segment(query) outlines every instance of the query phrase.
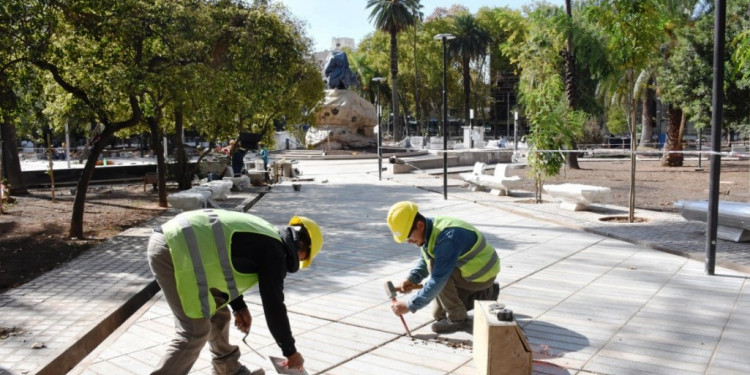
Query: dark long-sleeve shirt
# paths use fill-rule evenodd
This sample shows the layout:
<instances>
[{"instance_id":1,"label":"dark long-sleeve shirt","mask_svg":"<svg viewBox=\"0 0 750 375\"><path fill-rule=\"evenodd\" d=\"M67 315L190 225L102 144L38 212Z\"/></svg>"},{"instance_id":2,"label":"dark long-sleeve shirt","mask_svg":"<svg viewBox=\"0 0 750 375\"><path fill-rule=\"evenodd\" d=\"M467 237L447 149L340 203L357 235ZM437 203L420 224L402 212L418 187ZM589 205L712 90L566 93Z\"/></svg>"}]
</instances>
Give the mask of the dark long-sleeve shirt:
<instances>
[{"instance_id":1,"label":"dark long-sleeve shirt","mask_svg":"<svg viewBox=\"0 0 750 375\"><path fill-rule=\"evenodd\" d=\"M284 282L288 269L287 262L298 262L296 249L287 249L289 245L268 236L252 233L237 233L233 234L231 247L233 267L240 273L258 273L258 286L265 316L270 331L285 357L296 353L295 342L291 330L284 299ZM241 294L236 300L229 302L234 312L247 307Z\"/></svg>"}]
</instances>

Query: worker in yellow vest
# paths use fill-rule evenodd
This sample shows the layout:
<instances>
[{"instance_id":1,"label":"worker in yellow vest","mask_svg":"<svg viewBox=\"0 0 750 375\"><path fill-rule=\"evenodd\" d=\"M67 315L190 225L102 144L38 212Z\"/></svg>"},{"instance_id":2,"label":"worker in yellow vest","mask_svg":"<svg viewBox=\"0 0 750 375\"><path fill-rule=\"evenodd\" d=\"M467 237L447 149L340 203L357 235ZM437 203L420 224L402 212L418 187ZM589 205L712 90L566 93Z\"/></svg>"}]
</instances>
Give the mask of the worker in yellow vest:
<instances>
[{"instance_id":1,"label":"worker in yellow vest","mask_svg":"<svg viewBox=\"0 0 750 375\"><path fill-rule=\"evenodd\" d=\"M462 220L443 216L428 218L419 213L418 207L414 202L402 201L393 205L388 212L387 222L395 241L399 243L407 242L420 247L421 257L418 263L398 286L407 293L415 289L415 285L430 277L421 289L408 300L395 301L392 305L394 314L401 315L410 311L415 312L433 301L433 318L437 321L431 325L432 332L447 333L469 328L468 312L473 308L474 300L498 300L499 286L495 279L500 270L500 260L495 250L486 240L483 234L470 224Z\"/></svg>"},{"instance_id":2,"label":"worker in yellow vest","mask_svg":"<svg viewBox=\"0 0 750 375\"><path fill-rule=\"evenodd\" d=\"M319 226L311 219L300 216L293 216L287 226L276 227L261 218L246 213L215 209L202 209L181 213L165 223L151 235L147 250L149 265L175 317L176 333L157 369L151 374L188 374L206 342L210 345L214 373L221 375L264 374L262 369L252 373L239 362L240 353L239 346L229 344L229 326L232 318L227 305L231 306L236 328L247 334L251 328L252 318L241 294L257 283L269 330L286 358L285 367L303 369L304 359L296 349L284 301L283 287L286 275L308 267L322 247L323 239Z\"/></svg>"}]
</instances>

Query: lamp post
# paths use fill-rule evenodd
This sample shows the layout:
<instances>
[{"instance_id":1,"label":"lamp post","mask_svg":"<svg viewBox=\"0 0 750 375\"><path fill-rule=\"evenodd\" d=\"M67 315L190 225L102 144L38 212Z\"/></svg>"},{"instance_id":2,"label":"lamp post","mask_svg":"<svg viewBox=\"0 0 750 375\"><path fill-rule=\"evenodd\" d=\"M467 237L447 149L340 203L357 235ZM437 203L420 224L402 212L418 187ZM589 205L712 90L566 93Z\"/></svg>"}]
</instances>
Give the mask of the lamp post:
<instances>
[{"instance_id":1,"label":"lamp post","mask_svg":"<svg viewBox=\"0 0 750 375\"><path fill-rule=\"evenodd\" d=\"M447 56L447 49L446 44L447 40L455 39L455 36L451 34L446 33L444 34L439 34L434 36L434 40L442 40L443 54L443 80L442 95L443 117L443 144L444 148L443 159L443 175L444 199L447 199L447 140L448 136L447 125L447 94L446 90L447 82L446 74Z\"/></svg>"},{"instance_id":2,"label":"lamp post","mask_svg":"<svg viewBox=\"0 0 750 375\"><path fill-rule=\"evenodd\" d=\"M514 143L514 151L516 151L518 150L517 143L517 129L518 115L518 111L514 112L514 131L513 135Z\"/></svg>"},{"instance_id":3,"label":"lamp post","mask_svg":"<svg viewBox=\"0 0 750 375\"><path fill-rule=\"evenodd\" d=\"M371 80L377 83L377 103L376 112L378 120L377 150L378 158L378 173L379 181L382 180L382 162L381 139L381 135L382 131L381 126L381 114L382 110L380 100L380 83L386 79L383 77L376 77Z\"/></svg>"}]
</instances>

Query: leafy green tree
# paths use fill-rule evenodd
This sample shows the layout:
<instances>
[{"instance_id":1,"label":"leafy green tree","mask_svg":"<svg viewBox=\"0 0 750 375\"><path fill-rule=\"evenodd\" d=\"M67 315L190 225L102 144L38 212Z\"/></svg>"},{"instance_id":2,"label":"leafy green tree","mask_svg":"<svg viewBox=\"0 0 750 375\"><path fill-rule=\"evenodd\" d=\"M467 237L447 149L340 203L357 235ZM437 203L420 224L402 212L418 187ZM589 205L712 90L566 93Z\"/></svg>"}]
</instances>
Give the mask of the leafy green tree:
<instances>
[{"instance_id":1,"label":"leafy green tree","mask_svg":"<svg viewBox=\"0 0 750 375\"><path fill-rule=\"evenodd\" d=\"M414 10L419 8L419 0L368 0L366 8L371 9L369 18L377 29L387 32L390 36L390 59L391 83L392 97L391 102L393 113L393 119L394 139L399 139L402 133L400 122L398 90L398 44L397 33L414 25L416 21Z\"/></svg>"},{"instance_id":2,"label":"leafy green tree","mask_svg":"<svg viewBox=\"0 0 750 375\"><path fill-rule=\"evenodd\" d=\"M536 201L541 202L542 183L545 177L557 175L564 163L565 157L559 150L570 148L573 142L582 135L584 123L587 117L586 112L569 109L563 78L564 59L561 54L566 38L559 28L552 27L551 23L563 15L555 8L540 6L531 12L523 32L524 37L519 43L506 45L504 51L508 56L515 56L512 60L522 68L519 85L520 101L524 108L525 116L531 127L528 162L536 182Z\"/></svg>"},{"instance_id":3,"label":"leafy green tree","mask_svg":"<svg viewBox=\"0 0 750 375\"><path fill-rule=\"evenodd\" d=\"M670 50L670 58L661 71L659 79L662 96L665 101L682 109L687 120L695 124L697 129L703 129L710 125L712 109L711 97L713 70L713 35L714 21L713 6L708 6L686 27L679 29L676 34L676 41ZM731 41L737 40L744 30L750 29L750 16L747 11L750 1L746 0L739 0L727 4L726 45L724 88L724 111L722 131L747 131L747 120L750 115L750 107L746 104L750 93L747 82L733 77L733 73L744 68L734 65L740 61L731 59L733 55L737 56L740 45Z\"/></svg>"},{"instance_id":4,"label":"leafy green tree","mask_svg":"<svg viewBox=\"0 0 750 375\"><path fill-rule=\"evenodd\" d=\"M470 117L470 111L471 107L470 103L472 79L471 78L471 65L472 61L484 61L487 54L487 49L492 42L492 38L488 31L483 28L471 13L466 12L457 14L452 17L451 33L456 37L448 43L452 54L460 57L462 72L462 78L464 102L464 124L468 126L471 122Z\"/></svg>"},{"instance_id":5,"label":"leafy green tree","mask_svg":"<svg viewBox=\"0 0 750 375\"><path fill-rule=\"evenodd\" d=\"M638 75L656 55L658 51L657 47L662 36L659 27L659 13L658 8L652 0L596 0L588 9L588 14L591 20L600 26L601 32L607 43L607 53L616 72L610 81L613 88L624 96L631 142L631 163L629 213L629 221L634 222L635 195L636 151L636 107L634 93Z\"/></svg>"}]
</instances>

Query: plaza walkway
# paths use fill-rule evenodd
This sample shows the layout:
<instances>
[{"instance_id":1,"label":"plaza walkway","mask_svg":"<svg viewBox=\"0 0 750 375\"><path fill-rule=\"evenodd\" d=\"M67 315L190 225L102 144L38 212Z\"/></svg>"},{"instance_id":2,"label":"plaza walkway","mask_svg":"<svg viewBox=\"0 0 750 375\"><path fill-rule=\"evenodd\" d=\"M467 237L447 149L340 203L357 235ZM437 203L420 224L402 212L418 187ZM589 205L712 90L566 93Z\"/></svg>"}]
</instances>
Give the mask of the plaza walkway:
<instances>
[{"instance_id":1,"label":"plaza walkway","mask_svg":"<svg viewBox=\"0 0 750 375\"><path fill-rule=\"evenodd\" d=\"M750 374L749 344L750 310L750 244L718 243L717 276L706 276L701 260L704 243L703 224L686 222L674 214L637 212L651 221L644 224L612 224L599 222L599 217L623 213L623 207L604 207L592 212L563 212L554 204L527 204L523 199L498 197L479 192L469 192L452 182L445 201L442 194L442 180L426 173L378 177L376 160L299 161L303 177L314 177L297 192L288 184L234 195L226 205L240 207L282 226L292 214L312 217L324 228L325 246L311 268L288 276L285 291L292 327L309 374L476 374L471 330L438 336L430 331L431 318L428 309L404 316L415 338L408 339L383 290L384 281L402 279L419 256L416 246L394 243L384 220L392 202L413 199L427 216L450 215L473 222L496 248L502 260L500 301L512 310L532 346L534 374ZM144 255L150 229L177 213L171 210L165 215L116 237L78 259L23 286L0 295L0 327L17 327L14 333L0 341L0 374L145 374L156 365L173 333L172 316L160 293L156 292ZM262 358L240 344L241 332L233 330L232 339L241 345L243 363L250 368L263 367L269 375L276 373L267 357L281 355L266 326L256 288L245 294L254 319L248 343L266 358ZM205 349L192 374L211 374L210 355Z\"/></svg>"}]
</instances>

